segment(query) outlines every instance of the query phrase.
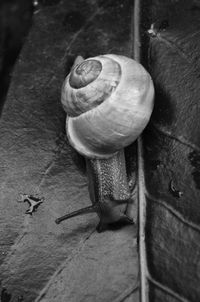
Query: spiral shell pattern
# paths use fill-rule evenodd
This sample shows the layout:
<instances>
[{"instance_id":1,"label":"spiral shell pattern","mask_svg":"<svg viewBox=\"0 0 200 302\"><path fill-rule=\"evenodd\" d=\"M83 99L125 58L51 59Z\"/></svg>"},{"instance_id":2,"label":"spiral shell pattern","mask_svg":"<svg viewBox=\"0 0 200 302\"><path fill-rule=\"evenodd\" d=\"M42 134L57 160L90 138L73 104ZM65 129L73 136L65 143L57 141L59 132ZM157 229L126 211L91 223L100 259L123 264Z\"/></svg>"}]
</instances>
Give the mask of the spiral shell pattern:
<instances>
[{"instance_id":1,"label":"spiral shell pattern","mask_svg":"<svg viewBox=\"0 0 200 302\"><path fill-rule=\"evenodd\" d=\"M150 76L143 66L132 59L122 56L109 54L90 58L75 66L71 72L66 78L62 87L61 102L67 114L67 132L68 138L72 146L81 154L89 158L108 158L121 149L135 141L147 124L153 109L154 87Z\"/></svg>"}]
</instances>

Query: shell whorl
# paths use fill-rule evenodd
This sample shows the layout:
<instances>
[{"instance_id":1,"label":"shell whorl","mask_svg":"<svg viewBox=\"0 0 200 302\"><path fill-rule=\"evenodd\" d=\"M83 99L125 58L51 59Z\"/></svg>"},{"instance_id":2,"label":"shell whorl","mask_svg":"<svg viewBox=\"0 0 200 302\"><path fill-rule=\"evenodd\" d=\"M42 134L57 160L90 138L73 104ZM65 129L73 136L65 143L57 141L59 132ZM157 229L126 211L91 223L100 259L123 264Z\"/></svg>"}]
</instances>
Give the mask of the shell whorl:
<instances>
[{"instance_id":1,"label":"shell whorl","mask_svg":"<svg viewBox=\"0 0 200 302\"><path fill-rule=\"evenodd\" d=\"M84 61L74 68L69 77L69 83L72 88L74 88L78 89L86 86L90 83L94 81L99 75L102 69L102 65L99 61L95 60L86 60L88 61Z\"/></svg>"},{"instance_id":2,"label":"shell whorl","mask_svg":"<svg viewBox=\"0 0 200 302\"><path fill-rule=\"evenodd\" d=\"M99 56L98 60L94 58L95 59L88 59L77 65L73 69L67 78L65 82L61 100L63 104L64 108L68 115L73 117L78 116L82 113L86 112L92 109L100 104L107 99L116 88L120 80L121 75L121 71L120 66L117 62L113 60L103 56Z\"/></svg>"},{"instance_id":3,"label":"shell whorl","mask_svg":"<svg viewBox=\"0 0 200 302\"><path fill-rule=\"evenodd\" d=\"M64 108L68 115L67 120L67 135L72 146L80 153L89 158L108 158L118 151L131 143L138 137L145 127L149 120L153 107L153 102L154 90L151 78L147 71L137 62L127 57L115 55L103 55L92 58L90 58L75 66L65 80L62 90L61 100Z\"/></svg>"}]
</instances>

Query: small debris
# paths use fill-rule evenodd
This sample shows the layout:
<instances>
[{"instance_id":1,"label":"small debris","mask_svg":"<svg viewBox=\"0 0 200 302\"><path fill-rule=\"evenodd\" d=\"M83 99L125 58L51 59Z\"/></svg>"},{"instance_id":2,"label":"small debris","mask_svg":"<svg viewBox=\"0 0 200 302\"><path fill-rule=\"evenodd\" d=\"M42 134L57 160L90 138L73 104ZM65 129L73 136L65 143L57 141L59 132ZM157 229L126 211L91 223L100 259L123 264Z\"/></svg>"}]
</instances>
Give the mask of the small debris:
<instances>
[{"instance_id":1,"label":"small debris","mask_svg":"<svg viewBox=\"0 0 200 302\"><path fill-rule=\"evenodd\" d=\"M177 189L174 185L173 180L171 180L169 185L169 189L173 196L177 198L181 198L183 196L183 192Z\"/></svg>"},{"instance_id":2,"label":"small debris","mask_svg":"<svg viewBox=\"0 0 200 302\"><path fill-rule=\"evenodd\" d=\"M38 0L33 0L33 6L36 7L39 5L39 4Z\"/></svg>"},{"instance_id":3,"label":"small debris","mask_svg":"<svg viewBox=\"0 0 200 302\"><path fill-rule=\"evenodd\" d=\"M21 195L21 199L17 201L21 203L22 202L28 202L29 204L29 209L24 213L32 215L32 213L36 211L39 205L44 202L44 197L42 197L40 198L32 195L24 194L19 194Z\"/></svg>"},{"instance_id":4,"label":"small debris","mask_svg":"<svg viewBox=\"0 0 200 302\"><path fill-rule=\"evenodd\" d=\"M155 23L154 23L152 24L151 25L151 26L149 30L147 30L148 34L152 37L156 37L158 33L158 29L156 28L155 27Z\"/></svg>"},{"instance_id":5,"label":"small debris","mask_svg":"<svg viewBox=\"0 0 200 302\"><path fill-rule=\"evenodd\" d=\"M148 30L147 31L148 34L153 38L158 36L161 32L166 31L166 30L169 26L169 24L168 20L164 20L160 23L161 24L156 26L155 23L152 23L150 29Z\"/></svg>"}]
</instances>

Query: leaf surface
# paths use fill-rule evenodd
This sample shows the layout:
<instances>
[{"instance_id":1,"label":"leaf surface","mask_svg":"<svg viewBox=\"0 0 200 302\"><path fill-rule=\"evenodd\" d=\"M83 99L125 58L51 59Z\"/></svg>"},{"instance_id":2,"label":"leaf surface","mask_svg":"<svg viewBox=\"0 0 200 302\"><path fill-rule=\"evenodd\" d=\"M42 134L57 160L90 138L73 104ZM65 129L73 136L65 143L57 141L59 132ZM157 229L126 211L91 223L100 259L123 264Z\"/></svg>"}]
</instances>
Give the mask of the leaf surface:
<instances>
[{"instance_id":1,"label":"leaf surface","mask_svg":"<svg viewBox=\"0 0 200 302\"><path fill-rule=\"evenodd\" d=\"M111 230L98 235L95 229L98 222L96 215L89 215L73 219L58 226L54 223L56 218L68 212L90 205L83 159L76 154L68 144L65 134L65 115L60 103L60 93L63 80L77 54L86 57L109 52L128 55L131 46L130 33L131 29L132 1L79 1L64 1L52 6L42 8L35 14L33 26L16 65L6 102L3 109L0 122L0 159L2 168L0 172L1 186L0 221L1 242L0 246L1 256L0 276L2 288L6 289L7 298L10 294L10 301L16 301L22 297L24 301L95 301L122 301L134 296L138 300L138 274L137 235L136 226L130 225L118 230ZM17 202L20 193L38 195L46 199L31 216L23 214L29 205ZM129 180L133 177L135 165L132 160L135 156L135 146L127 150L129 166Z\"/></svg>"},{"instance_id":2,"label":"leaf surface","mask_svg":"<svg viewBox=\"0 0 200 302\"><path fill-rule=\"evenodd\" d=\"M50 7L42 8L35 14L33 27L22 51L13 74L13 79L1 117L0 124L1 195L0 210L1 238L0 251L1 271L0 276L2 287L6 289L10 301L15 301L23 296L24 301L97 301L154 302L199 301L199 231L199 178L200 145L199 136L199 34L199 5L194 1L153 1L149 2L131 1L80 1L64 1ZM137 202L139 210L139 230L133 225L99 234L94 230L99 219L93 214L68 221L59 226L55 225L55 218L71 211L90 204L83 159L76 154L69 145L65 136L65 115L60 103L60 93L62 82L74 59L78 55L85 57L93 56L104 53L114 53L130 56L143 63L152 75L156 90L155 107L150 124L145 131L142 139L138 139L137 152L135 144L126 149L127 168L130 184L134 185L137 170L138 181L132 197L135 202L133 210L135 217ZM26 204L17 203L20 192L45 196L45 201L32 216L25 215ZM147 31L154 22L154 34L148 39ZM137 232L139 236L139 260L137 245Z\"/></svg>"},{"instance_id":3,"label":"leaf surface","mask_svg":"<svg viewBox=\"0 0 200 302\"><path fill-rule=\"evenodd\" d=\"M154 24L154 34L150 36L149 47L148 65L155 85L156 93L155 106L151 121L144 135L144 153L146 189L146 250L149 275L147 276L149 287L149 301L198 301L200 294L199 281L200 274L198 261L200 253L199 243L200 237L199 212L199 157L200 146L199 117L200 110L199 101L200 84L199 77L199 70L200 64L199 55L200 43L199 4L194 1L174 1L170 2L160 1L152 1L151 8L150 23Z\"/></svg>"}]
</instances>

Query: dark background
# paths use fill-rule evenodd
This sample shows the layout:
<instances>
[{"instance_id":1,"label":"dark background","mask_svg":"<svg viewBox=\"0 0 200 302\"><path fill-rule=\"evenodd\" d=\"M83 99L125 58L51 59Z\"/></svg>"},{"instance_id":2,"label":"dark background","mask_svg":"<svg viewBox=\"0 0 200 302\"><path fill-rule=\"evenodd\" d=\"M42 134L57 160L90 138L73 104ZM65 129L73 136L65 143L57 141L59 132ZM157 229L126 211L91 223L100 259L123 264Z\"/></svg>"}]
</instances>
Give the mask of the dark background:
<instances>
[{"instance_id":1,"label":"dark background","mask_svg":"<svg viewBox=\"0 0 200 302\"><path fill-rule=\"evenodd\" d=\"M25 41L27 35L31 27L33 14L38 12L43 6L50 6L55 4L61 0L0 0L0 108L2 108L8 89L12 74L12 70L15 62Z\"/></svg>"}]
</instances>

